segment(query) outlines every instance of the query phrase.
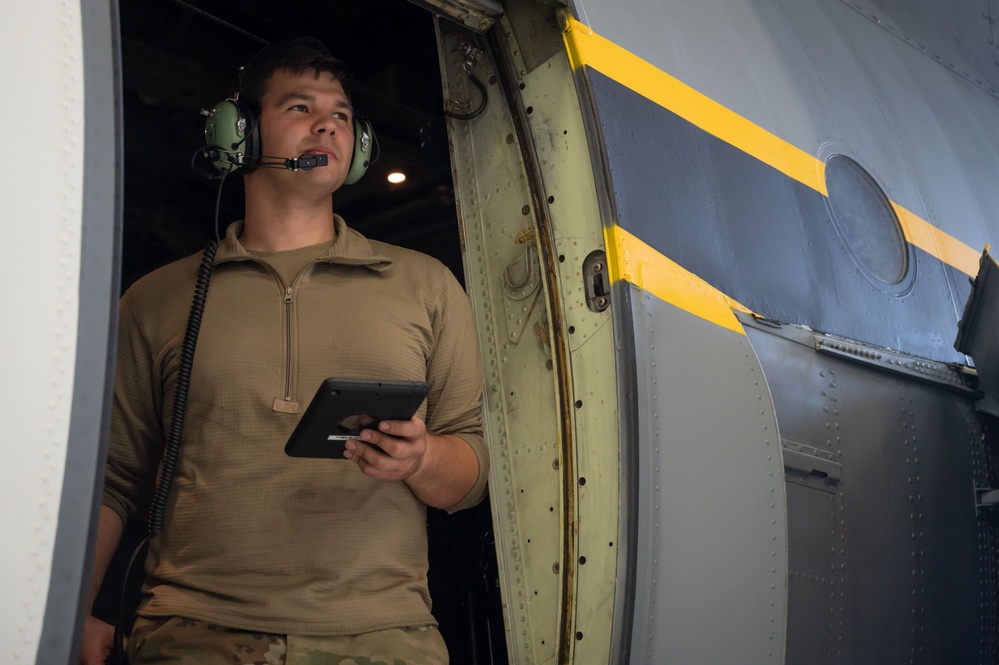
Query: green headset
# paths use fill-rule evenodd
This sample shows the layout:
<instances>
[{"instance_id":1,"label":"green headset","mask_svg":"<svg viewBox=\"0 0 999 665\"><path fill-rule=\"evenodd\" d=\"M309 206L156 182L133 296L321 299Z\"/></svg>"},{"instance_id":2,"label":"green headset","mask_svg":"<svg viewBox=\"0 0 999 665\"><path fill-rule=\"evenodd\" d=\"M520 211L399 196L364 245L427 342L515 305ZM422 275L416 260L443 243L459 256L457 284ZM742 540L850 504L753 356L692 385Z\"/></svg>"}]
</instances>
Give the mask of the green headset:
<instances>
[{"instance_id":1,"label":"green headset","mask_svg":"<svg viewBox=\"0 0 999 665\"><path fill-rule=\"evenodd\" d=\"M240 99L238 90L233 96L217 104L206 114L205 135L206 147L204 153L216 171L227 174L241 167L244 174L252 172L257 166L274 166L283 165L283 161L276 161L272 164L261 163L268 158L260 153L259 114L253 105ZM354 143L349 170L344 184L353 184L363 176L372 161L372 152L377 141L371 123L363 116L354 114Z\"/></svg>"}]
</instances>

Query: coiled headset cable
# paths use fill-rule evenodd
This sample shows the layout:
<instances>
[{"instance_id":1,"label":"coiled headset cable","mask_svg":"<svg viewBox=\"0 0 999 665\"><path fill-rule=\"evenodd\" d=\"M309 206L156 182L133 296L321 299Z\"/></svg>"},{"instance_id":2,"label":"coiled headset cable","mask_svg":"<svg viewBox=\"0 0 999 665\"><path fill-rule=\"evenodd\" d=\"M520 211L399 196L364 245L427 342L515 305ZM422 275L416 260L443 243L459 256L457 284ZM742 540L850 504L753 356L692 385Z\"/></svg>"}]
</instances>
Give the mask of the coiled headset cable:
<instances>
[{"instance_id":1,"label":"coiled headset cable","mask_svg":"<svg viewBox=\"0 0 999 665\"><path fill-rule=\"evenodd\" d=\"M123 580L119 611L115 626L111 655L105 660L105 665L127 665L128 661L124 646L124 615L128 582L137 563L143 561L150 539L162 532L168 499L180 453L188 393L198 337L206 303L217 250L220 243L218 224L220 199L225 177L224 173L220 179L215 210L215 237L203 251L197 275L194 293L181 350L176 388L173 401L169 431L160 468L160 477L151 503L148 520L148 535L139 543L130 560Z\"/></svg>"}]
</instances>

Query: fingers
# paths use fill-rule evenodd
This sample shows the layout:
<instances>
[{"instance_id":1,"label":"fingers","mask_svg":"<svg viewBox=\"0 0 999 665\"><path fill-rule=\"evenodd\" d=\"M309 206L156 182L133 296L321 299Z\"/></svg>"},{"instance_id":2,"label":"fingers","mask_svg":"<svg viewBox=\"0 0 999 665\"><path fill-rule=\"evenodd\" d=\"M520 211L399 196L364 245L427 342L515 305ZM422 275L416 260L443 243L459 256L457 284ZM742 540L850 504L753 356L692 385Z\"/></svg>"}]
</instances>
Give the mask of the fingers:
<instances>
[{"instance_id":1,"label":"fingers","mask_svg":"<svg viewBox=\"0 0 999 665\"><path fill-rule=\"evenodd\" d=\"M379 424L378 430L368 429L362 430L359 439L346 442L344 457L353 460L365 475L384 480L403 480L410 476L419 466L427 446L427 435L425 425L418 417L408 421L384 421Z\"/></svg>"},{"instance_id":2,"label":"fingers","mask_svg":"<svg viewBox=\"0 0 999 665\"><path fill-rule=\"evenodd\" d=\"M424 421L415 415L412 419L405 421L392 421L394 420L381 421L378 425L378 430L392 437L413 440L423 437L426 433L426 427Z\"/></svg>"},{"instance_id":3,"label":"fingers","mask_svg":"<svg viewBox=\"0 0 999 665\"><path fill-rule=\"evenodd\" d=\"M420 455L425 447L427 434L424 422L417 417L407 421L381 421L378 425L378 429L365 429L361 431L360 440L368 444L376 446L386 455L392 458L399 459Z\"/></svg>"},{"instance_id":4,"label":"fingers","mask_svg":"<svg viewBox=\"0 0 999 665\"><path fill-rule=\"evenodd\" d=\"M409 465L407 458L397 459L362 441L353 440L347 442L344 456L356 463L358 467L365 475L382 480L400 480L406 476Z\"/></svg>"},{"instance_id":5,"label":"fingers","mask_svg":"<svg viewBox=\"0 0 999 665\"><path fill-rule=\"evenodd\" d=\"M85 619L84 630L81 642L81 648L79 661L81 665L103 665L106 658L110 655L112 646L114 627L89 615Z\"/></svg>"}]
</instances>

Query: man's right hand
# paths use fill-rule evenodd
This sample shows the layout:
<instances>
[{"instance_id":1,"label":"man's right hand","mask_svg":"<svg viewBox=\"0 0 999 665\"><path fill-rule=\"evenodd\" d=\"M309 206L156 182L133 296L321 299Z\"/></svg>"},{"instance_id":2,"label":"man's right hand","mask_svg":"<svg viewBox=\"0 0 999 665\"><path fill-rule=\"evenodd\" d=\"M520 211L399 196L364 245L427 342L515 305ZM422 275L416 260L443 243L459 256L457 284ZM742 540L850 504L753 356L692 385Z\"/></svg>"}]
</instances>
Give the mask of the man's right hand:
<instances>
[{"instance_id":1,"label":"man's right hand","mask_svg":"<svg viewBox=\"0 0 999 665\"><path fill-rule=\"evenodd\" d=\"M104 665L105 661L111 653L113 643L114 627L88 614L85 620L82 638L80 656L80 665Z\"/></svg>"},{"instance_id":2,"label":"man's right hand","mask_svg":"<svg viewBox=\"0 0 999 665\"><path fill-rule=\"evenodd\" d=\"M121 540L124 524L121 518L108 506L101 505L91 582L90 607L92 607L110 562ZM106 659L112 652L114 627L88 614L85 619L81 641L79 665L104 665Z\"/></svg>"}]
</instances>

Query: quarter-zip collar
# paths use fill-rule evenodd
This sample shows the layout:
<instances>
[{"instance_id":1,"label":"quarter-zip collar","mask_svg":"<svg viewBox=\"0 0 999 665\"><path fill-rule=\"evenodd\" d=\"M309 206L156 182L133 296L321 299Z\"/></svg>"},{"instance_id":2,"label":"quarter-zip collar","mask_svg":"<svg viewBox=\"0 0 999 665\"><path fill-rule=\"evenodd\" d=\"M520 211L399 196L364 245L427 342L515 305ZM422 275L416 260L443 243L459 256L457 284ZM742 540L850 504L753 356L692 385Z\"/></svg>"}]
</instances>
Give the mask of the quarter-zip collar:
<instances>
[{"instance_id":1,"label":"quarter-zip collar","mask_svg":"<svg viewBox=\"0 0 999 665\"><path fill-rule=\"evenodd\" d=\"M387 256L374 253L374 249L371 242L358 232L348 227L342 217L334 215L336 238L326 251L316 257L316 261L348 266L363 266L375 272L382 272L391 266L393 259ZM215 261L216 265L233 261L251 260L254 258L239 241L244 225L243 219L230 224L220 245Z\"/></svg>"}]
</instances>

